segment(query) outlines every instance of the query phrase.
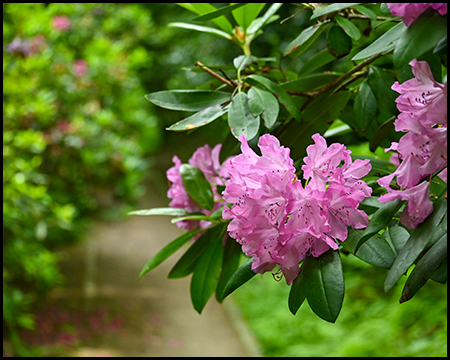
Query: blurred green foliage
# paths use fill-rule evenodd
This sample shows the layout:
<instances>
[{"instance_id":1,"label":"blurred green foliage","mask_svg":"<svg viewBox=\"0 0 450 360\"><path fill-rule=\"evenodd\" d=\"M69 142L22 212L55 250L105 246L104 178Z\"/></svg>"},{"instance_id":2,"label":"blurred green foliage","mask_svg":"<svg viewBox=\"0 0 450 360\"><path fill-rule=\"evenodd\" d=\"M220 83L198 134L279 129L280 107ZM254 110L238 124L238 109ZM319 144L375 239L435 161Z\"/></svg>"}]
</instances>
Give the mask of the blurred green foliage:
<instances>
[{"instance_id":1,"label":"blurred green foliage","mask_svg":"<svg viewBox=\"0 0 450 360\"><path fill-rule=\"evenodd\" d=\"M386 270L365 263L352 256L342 256L344 274L346 287L344 302L340 316L334 324L321 321L317 321L317 317L308 306L301 307L296 315L292 316L285 301L288 295L290 288L274 280L270 273L255 277L232 295L237 302L244 317L261 345L265 356L338 357L370 357L447 356L447 290L445 286L429 281L421 292L415 296L414 300L400 305L398 301L405 278L402 279L402 283L386 295L382 289L386 275ZM370 276L370 281L365 280Z\"/></svg>"}]
</instances>

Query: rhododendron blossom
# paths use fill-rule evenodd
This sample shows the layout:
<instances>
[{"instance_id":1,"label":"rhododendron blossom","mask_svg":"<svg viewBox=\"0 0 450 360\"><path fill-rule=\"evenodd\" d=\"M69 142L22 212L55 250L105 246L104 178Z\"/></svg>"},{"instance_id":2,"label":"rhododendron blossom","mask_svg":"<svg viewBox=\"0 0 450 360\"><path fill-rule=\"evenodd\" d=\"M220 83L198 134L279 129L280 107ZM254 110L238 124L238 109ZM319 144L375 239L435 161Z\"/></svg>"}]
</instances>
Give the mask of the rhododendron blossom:
<instances>
[{"instance_id":1,"label":"rhododendron blossom","mask_svg":"<svg viewBox=\"0 0 450 360\"><path fill-rule=\"evenodd\" d=\"M447 3L387 3L389 9L392 15L401 17L406 26L410 26L424 11L430 7L439 12L440 15L444 15L447 14Z\"/></svg>"},{"instance_id":2,"label":"rhododendron blossom","mask_svg":"<svg viewBox=\"0 0 450 360\"><path fill-rule=\"evenodd\" d=\"M303 168L304 179L309 181L305 187L296 175L293 161L289 156L290 150L281 146L277 138L268 134L260 137L258 145L261 150L260 157L248 146L245 136L240 136L242 154L229 159L223 165L229 176L223 196L225 201L232 204L231 208L226 206L223 212L223 219L231 219L228 229L229 236L236 239L240 243L245 254L253 258L252 269L259 274L273 270L278 263L287 283L291 284L299 272L299 264L308 254L317 257L331 248L338 249L338 244L333 238L345 241L347 237L347 227L362 228L367 227L368 219L366 214L357 208L364 197L370 196L371 190L360 178L368 173L371 167L368 160L351 162L350 151L340 144L333 144L328 147L324 138L318 134L313 135L314 145L308 146Z\"/></svg>"},{"instance_id":3,"label":"rhododendron blossom","mask_svg":"<svg viewBox=\"0 0 450 360\"><path fill-rule=\"evenodd\" d=\"M181 160L176 156L173 157L174 166L167 170L167 178L170 183L170 187L167 194L168 198L172 199L169 205L170 207L183 209L190 213L197 212L201 212L206 215L210 215L219 209L223 204L221 195L217 192L217 186L223 186L224 184L222 177L224 174L221 169L219 159L221 144L217 144L212 150L208 145L198 148L190 159L189 164L197 167L204 173L205 177L212 186L215 202L214 208L210 211L201 207L195 201L189 194L184 185L180 172L180 168L182 164ZM207 228L212 222L201 220L183 220L176 223L179 228L191 230L199 228Z\"/></svg>"},{"instance_id":4,"label":"rhododendron blossom","mask_svg":"<svg viewBox=\"0 0 450 360\"><path fill-rule=\"evenodd\" d=\"M395 130L406 132L398 143L394 142L386 151L392 150L398 152L399 165L395 172L378 180L379 184L388 190L388 194L379 197L379 202L387 202L396 199L409 200L408 206L403 213L401 219L402 224L409 228L414 228L428 217L433 211L432 203L429 197L429 185L417 185L423 180L435 172L447 167L447 84L441 84L435 81L427 62L414 59L410 63L415 77L401 84L395 82L391 88L401 94L396 100L397 106L401 112L395 122ZM404 191L393 190L389 185L396 176L397 183ZM446 182L446 170L439 176ZM413 200L412 196L416 197L420 196L421 201Z\"/></svg>"}]
</instances>

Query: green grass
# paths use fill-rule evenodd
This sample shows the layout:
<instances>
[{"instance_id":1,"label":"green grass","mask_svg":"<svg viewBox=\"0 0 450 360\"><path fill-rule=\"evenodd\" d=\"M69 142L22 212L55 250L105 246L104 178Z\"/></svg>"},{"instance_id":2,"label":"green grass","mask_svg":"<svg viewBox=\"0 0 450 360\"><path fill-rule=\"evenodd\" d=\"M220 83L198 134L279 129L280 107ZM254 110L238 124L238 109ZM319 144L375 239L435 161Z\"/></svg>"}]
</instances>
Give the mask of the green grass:
<instances>
[{"instance_id":1,"label":"green grass","mask_svg":"<svg viewBox=\"0 0 450 360\"><path fill-rule=\"evenodd\" d=\"M346 288L345 298L341 312L335 324L325 322L313 313L306 301L295 316L290 313L287 302L290 287L286 285L284 279L280 282L276 282L270 273L255 276L251 281L237 290L233 295L244 317L261 345L266 356L447 356L447 290L445 285L429 281L411 301L401 304L398 301L405 279L386 295L382 287L388 271L368 265L352 256L342 256Z\"/></svg>"}]
</instances>

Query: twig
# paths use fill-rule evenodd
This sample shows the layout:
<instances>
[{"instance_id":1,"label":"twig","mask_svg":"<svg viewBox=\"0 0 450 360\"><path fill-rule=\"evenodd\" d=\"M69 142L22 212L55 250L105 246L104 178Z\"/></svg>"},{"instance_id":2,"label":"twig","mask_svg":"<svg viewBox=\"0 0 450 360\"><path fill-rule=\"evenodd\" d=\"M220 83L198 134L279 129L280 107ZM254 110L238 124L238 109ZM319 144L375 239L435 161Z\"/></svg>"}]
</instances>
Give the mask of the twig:
<instances>
[{"instance_id":1,"label":"twig","mask_svg":"<svg viewBox=\"0 0 450 360\"><path fill-rule=\"evenodd\" d=\"M235 88L237 85L234 83L230 82L230 81L225 79L218 74L213 71L204 65L199 61L197 61L196 66L199 66L205 71L209 74L216 78L227 85L233 88Z\"/></svg>"}]
</instances>

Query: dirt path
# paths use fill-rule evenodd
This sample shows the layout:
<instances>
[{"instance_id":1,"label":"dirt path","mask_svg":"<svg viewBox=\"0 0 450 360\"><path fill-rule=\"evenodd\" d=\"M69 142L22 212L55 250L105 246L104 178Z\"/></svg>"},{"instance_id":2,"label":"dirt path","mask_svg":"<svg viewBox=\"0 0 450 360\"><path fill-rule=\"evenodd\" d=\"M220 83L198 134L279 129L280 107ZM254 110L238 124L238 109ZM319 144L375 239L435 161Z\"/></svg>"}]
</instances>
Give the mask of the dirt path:
<instances>
[{"instance_id":1,"label":"dirt path","mask_svg":"<svg viewBox=\"0 0 450 360\"><path fill-rule=\"evenodd\" d=\"M53 293L52 297L58 306L68 310L82 308L92 314L97 314L98 321L109 321L106 330L99 325L100 332L83 341L84 346L71 355L80 356L252 356L259 355L257 346L236 314L232 315L224 306L211 299L201 315L197 314L191 304L189 292L190 277L177 280L167 280L167 274L182 252L176 254L137 282L137 277L144 264L167 243L182 233L167 217L148 217L132 216L124 221L112 223L108 222L99 222L94 225L83 242L76 246L63 252L62 270L67 279L65 287ZM167 200L154 195L147 195L142 201L142 208L167 206ZM92 330L96 325L95 316L89 322L88 329Z\"/></svg>"}]
</instances>

